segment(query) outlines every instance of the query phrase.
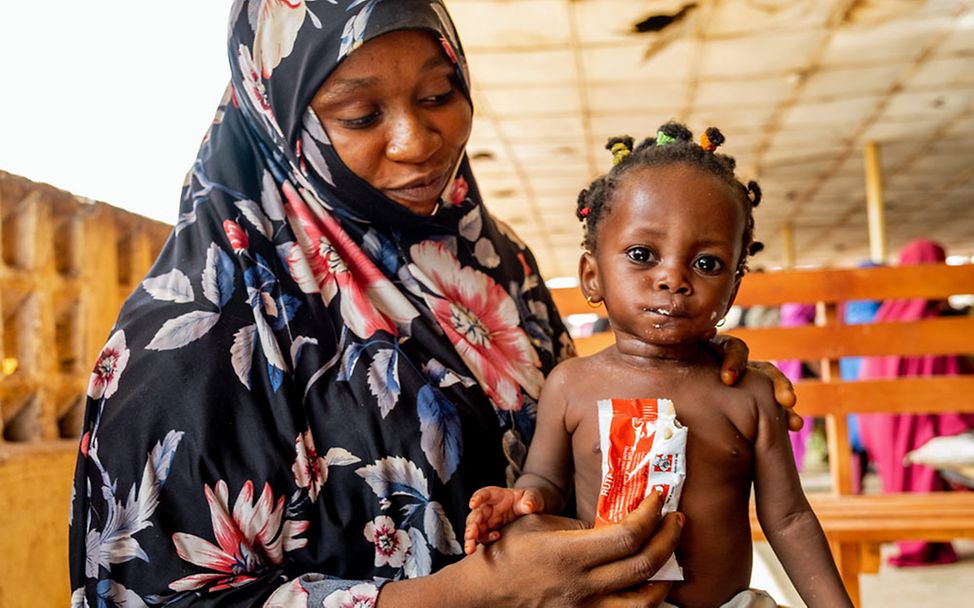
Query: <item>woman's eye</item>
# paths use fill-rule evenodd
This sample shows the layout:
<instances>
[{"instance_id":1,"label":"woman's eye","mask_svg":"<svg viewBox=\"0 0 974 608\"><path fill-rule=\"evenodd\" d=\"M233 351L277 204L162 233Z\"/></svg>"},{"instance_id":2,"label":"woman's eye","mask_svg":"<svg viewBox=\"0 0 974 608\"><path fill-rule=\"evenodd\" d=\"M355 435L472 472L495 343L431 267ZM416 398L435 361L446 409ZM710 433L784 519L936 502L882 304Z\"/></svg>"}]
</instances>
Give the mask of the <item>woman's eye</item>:
<instances>
[{"instance_id":1,"label":"woman's eye","mask_svg":"<svg viewBox=\"0 0 974 608\"><path fill-rule=\"evenodd\" d=\"M723 262L719 258L712 256L701 256L694 261L694 267L701 272L708 274L715 274L720 272L724 266Z\"/></svg>"},{"instance_id":2,"label":"woman's eye","mask_svg":"<svg viewBox=\"0 0 974 608\"><path fill-rule=\"evenodd\" d=\"M376 111L361 117L349 119L338 119L339 123L346 128L355 129L361 129L369 127L377 121L379 117L379 112Z\"/></svg>"},{"instance_id":3,"label":"woman's eye","mask_svg":"<svg viewBox=\"0 0 974 608\"><path fill-rule=\"evenodd\" d=\"M655 260L655 254L651 249L644 247L631 247L626 252L627 257L631 260L638 263L647 263Z\"/></svg>"},{"instance_id":4,"label":"woman's eye","mask_svg":"<svg viewBox=\"0 0 974 608\"><path fill-rule=\"evenodd\" d=\"M437 94L424 97L421 101L433 105L442 105L448 102L452 97L456 89L450 88L450 89L442 93Z\"/></svg>"}]
</instances>

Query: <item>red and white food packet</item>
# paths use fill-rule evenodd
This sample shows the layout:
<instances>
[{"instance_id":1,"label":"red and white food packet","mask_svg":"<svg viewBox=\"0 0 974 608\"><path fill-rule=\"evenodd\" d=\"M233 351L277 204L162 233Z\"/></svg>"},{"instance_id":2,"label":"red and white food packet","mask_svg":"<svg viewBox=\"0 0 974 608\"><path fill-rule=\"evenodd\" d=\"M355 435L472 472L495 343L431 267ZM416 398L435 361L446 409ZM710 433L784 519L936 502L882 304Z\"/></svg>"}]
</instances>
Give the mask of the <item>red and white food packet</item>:
<instances>
[{"instance_id":1,"label":"red and white food packet","mask_svg":"<svg viewBox=\"0 0 974 608\"><path fill-rule=\"evenodd\" d=\"M598 413L602 462L602 482L598 499L595 526L617 522L634 509L654 490L658 490L664 499L662 510L664 514L677 510L686 472L685 461L687 429L676 420L673 402L667 399L607 399L598 401ZM650 580L684 581L682 570L673 555L667 562Z\"/></svg>"}]
</instances>

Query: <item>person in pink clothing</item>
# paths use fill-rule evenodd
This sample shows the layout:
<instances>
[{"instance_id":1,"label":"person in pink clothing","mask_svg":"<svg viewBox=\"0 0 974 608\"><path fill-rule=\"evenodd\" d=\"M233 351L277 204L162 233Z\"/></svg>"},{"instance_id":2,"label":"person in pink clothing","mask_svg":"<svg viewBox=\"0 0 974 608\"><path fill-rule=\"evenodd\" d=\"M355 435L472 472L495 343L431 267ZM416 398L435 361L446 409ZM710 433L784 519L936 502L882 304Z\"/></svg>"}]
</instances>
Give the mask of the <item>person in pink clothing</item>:
<instances>
[{"instance_id":1,"label":"person in pink clothing","mask_svg":"<svg viewBox=\"0 0 974 608\"><path fill-rule=\"evenodd\" d=\"M920 465L904 465L904 456L910 451L920 447L934 437L954 435L974 427L974 415L953 413L935 414L874 414L861 416L862 439L881 479L883 492L929 492L947 489L936 470ZM888 356L866 358L859 378L863 380L903 377L917 377L966 373L960 356L931 356L913 357ZM886 300L880 307L874 319L876 323L913 321L950 314L946 301L921 299ZM890 559L892 565L905 566L952 563L958 559L950 543L914 542L899 542L900 554ZM933 241L917 239L904 246L899 255L899 265L944 264L946 258L944 248Z\"/></svg>"},{"instance_id":2,"label":"person in pink clothing","mask_svg":"<svg viewBox=\"0 0 974 608\"><path fill-rule=\"evenodd\" d=\"M780 308L779 327L797 327L814 323L816 314L816 308L814 304L793 303L785 303ZM805 423L800 431L789 433L793 452L798 470L802 470L808 439L814 428L812 416L803 417ZM776 361L776 365L783 374L794 383L803 378L803 361L796 359Z\"/></svg>"}]
</instances>

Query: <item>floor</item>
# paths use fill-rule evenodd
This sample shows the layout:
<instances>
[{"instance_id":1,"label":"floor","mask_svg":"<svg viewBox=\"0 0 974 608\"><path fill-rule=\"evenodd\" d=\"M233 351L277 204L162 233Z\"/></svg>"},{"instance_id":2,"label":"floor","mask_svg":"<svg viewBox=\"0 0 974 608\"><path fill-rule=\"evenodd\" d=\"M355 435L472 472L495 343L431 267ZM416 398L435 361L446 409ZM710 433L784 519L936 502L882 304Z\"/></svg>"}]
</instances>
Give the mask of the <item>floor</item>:
<instances>
[{"instance_id":1,"label":"floor","mask_svg":"<svg viewBox=\"0 0 974 608\"><path fill-rule=\"evenodd\" d=\"M884 562L878 574L860 576L862 608L911 607L954 608L969 608L974 605L974 540L955 541L955 547L961 559L956 564L918 568L893 568ZM765 589L783 606L794 608L804 608L805 604L801 601L767 543L756 543L754 569L752 576L752 586ZM884 557L895 552L895 546L883 547Z\"/></svg>"},{"instance_id":2,"label":"floor","mask_svg":"<svg viewBox=\"0 0 974 608\"><path fill-rule=\"evenodd\" d=\"M914 607L949 608L971 608L974 604L974 539L956 540L954 546L961 559L955 564L917 568L896 568L887 564L885 559L896 552L895 544L882 547L883 560L879 574L861 575L861 608ZM755 543L752 587L766 589L781 605L793 608L806 608L767 543ZM828 469L812 465L801 474L807 492L828 490ZM866 491L876 491L877 480L871 475L867 475L864 484Z\"/></svg>"}]
</instances>

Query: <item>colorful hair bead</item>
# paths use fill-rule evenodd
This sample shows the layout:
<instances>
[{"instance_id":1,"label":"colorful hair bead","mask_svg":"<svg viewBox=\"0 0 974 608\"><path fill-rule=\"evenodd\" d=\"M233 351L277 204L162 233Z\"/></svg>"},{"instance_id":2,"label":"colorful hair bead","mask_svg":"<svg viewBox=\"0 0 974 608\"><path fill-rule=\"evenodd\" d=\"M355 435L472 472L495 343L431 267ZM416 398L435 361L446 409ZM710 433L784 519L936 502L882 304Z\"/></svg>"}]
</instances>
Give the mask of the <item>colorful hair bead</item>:
<instances>
[{"instance_id":1,"label":"colorful hair bead","mask_svg":"<svg viewBox=\"0 0 974 608\"><path fill-rule=\"evenodd\" d=\"M631 153L631 149L623 142L618 142L613 144L610 150L613 156L613 165L617 165L624 161Z\"/></svg>"},{"instance_id":2,"label":"colorful hair bead","mask_svg":"<svg viewBox=\"0 0 974 608\"><path fill-rule=\"evenodd\" d=\"M718 147L724 143L725 139L722 133L715 127L710 127L701 135L701 139L700 143L701 147L710 152L715 152Z\"/></svg>"},{"instance_id":3,"label":"colorful hair bead","mask_svg":"<svg viewBox=\"0 0 974 608\"><path fill-rule=\"evenodd\" d=\"M674 142L678 139L664 132L661 130L657 132L656 145L661 147Z\"/></svg>"}]
</instances>

